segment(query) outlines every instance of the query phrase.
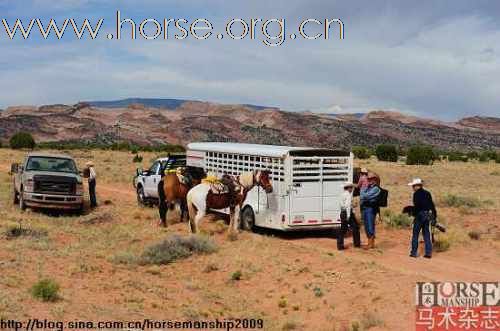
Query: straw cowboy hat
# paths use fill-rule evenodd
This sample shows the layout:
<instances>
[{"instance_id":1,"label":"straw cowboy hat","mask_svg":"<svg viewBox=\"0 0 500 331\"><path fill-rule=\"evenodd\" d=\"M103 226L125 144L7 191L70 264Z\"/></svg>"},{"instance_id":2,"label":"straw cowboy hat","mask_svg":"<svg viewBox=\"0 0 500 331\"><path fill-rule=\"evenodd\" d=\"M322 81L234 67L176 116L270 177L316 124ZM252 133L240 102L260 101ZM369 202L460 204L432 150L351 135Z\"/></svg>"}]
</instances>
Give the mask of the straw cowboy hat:
<instances>
[{"instance_id":1,"label":"straw cowboy hat","mask_svg":"<svg viewBox=\"0 0 500 331\"><path fill-rule=\"evenodd\" d=\"M93 167L94 165L95 164L91 161L89 161L85 163L85 166L88 167Z\"/></svg>"},{"instance_id":2,"label":"straw cowboy hat","mask_svg":"<svg viewBox=\"0 0 500 331\"><path fill-rule=\"evenodd\" d=\"M368 173L368 169L366 168L361 168L360 171L360 173Z\"/></svg>"},{"instance_id":3,"label":"straw cowboy hat","mask_svg":"<svg viewBox=\"0 0 500 331\"><path fill-rule=\"evenodd\" d=\"M408 186L423 185L424 183L424 181L420 178L414 178L412 182L408 183Z\"/></svg>"}]
</instances>

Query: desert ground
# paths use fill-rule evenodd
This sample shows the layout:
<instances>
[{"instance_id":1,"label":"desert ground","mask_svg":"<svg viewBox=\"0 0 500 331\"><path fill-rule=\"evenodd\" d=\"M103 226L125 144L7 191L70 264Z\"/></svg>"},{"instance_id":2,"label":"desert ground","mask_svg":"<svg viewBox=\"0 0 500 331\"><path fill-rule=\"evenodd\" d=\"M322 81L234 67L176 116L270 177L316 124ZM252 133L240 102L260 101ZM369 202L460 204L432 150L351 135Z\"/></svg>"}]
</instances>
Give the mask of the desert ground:
<instances>
[{"instance_id":1,"label":"desert ground","mask_svg":"<svg viewBox=\"0 0 500 331\"><path fill-rule=\"evenodd\" d=\"M157 228L157 209L137 206L132 180L137 164L132 162L133 155L125 152L91 151L69 151L82 167L86 160L94 160L97 169L99 208L82 216L53 215L37 211L22 212L12 202L12 186L9 171L11 163L21 161L25 152L0 148L0 318L23 320L33 317L57 320L103 320L166 319L263 318L266 330L350 330L359 325L360 329L381 330L413 330L415 317L414 290L416 281L498 281L500 275L500 165L493 163L455 163L439 162L431 166L407 166L400 163L386 163L373 160L356 162L378 173L382 179L382 186L390 190L390 206L383 213L383 221L377 224L377 249L369 251L352 248L351 239L347 237L348 248L341 252L337 251L334 236L329 233L309 233L288 235L265 231L258 233L241 232L237 240L231 240L224 231L226 226L215 217L202 224L203 232L217 244L218 250L211 254L199 254L165 265L143 265L133 262L147 247L173 234L188 235L188 224L177 222L178 213L170 213L169 228ZM448 226L448 232L437 239L450 245L435 253L432 260L408 258L410 230L389 225L388 221L396 217L411 198L411 191L405 184L416 176L424 178L437 203L440 220ZM42 278L51 278L60 285L59 299L54 302L44 302L34 298L29 289ZM33 230L19 237L8 236L10 229L20 227ZM145 152L142 166L146 168L157 155Z\"/></svg>"}]
</instances>

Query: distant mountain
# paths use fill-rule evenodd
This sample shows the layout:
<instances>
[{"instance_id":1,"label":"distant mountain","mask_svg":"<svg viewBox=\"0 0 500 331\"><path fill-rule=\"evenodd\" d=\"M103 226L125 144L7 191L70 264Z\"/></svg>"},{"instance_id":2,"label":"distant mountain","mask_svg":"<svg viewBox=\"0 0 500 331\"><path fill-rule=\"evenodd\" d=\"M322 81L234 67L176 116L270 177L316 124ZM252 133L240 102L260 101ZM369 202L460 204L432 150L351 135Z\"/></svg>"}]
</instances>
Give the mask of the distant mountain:
<instances>
[{"instance_id":1,"label":"distant mountain","mask_svg":"<svg viewBox=\"0 0 500 331\"><path fill-rule=\"evenodd\" d=\"M131 105L136 104L140 104L146 106L144 107L156 108L175 109L181 106L186 100L174 99L148 98L128 98L126 99L117 100L109 101L86 101L86 103L94 107L103 108L125 108Z\"/></svg>"},{"instance_id":2,"label":"distant mountain","mask_svg":"<svg viewBox=\"0 0 500 331\"><path fill-rule=\"evenodd\" d=\"M126 108L135 105L142 105L147 108L174 109L180 107L183 103L188 102L198 102L198 101L178 99L162 98L128 98L126 99L117 100L109 101L87 101L83 102L93 107L102 108ZM275 107L260 106L258 105L244 104L240 105L254 110L259 111L266 109L270 109Z\"/></svg>"},{"instance_id":3,"label":"distant mountain","mask_svg":"<svg viewBox=\"0 0 500 331\"><path fill-rule=\"evenodd\" d=\"M78 141L108 143L125 140L140 144L172 143L185 145L193 141L225 141L269 144L311 146L347 149L354 145L374 146L383 142L407 146L417 143L429 144L441 149L500 149L500 119L488 117L473 117L450 123L404 115L396 112L374 111L364 114L345 114L334 116L327 114L288 112L273 108L248 105L229 105L206 102L171 99L142 99L137 98L111 102L84 102L74 105L59 105L10 107L0 113L0 140L7 141L16 131L30 131L38 141Z\"/></svg>"}]
</instances>

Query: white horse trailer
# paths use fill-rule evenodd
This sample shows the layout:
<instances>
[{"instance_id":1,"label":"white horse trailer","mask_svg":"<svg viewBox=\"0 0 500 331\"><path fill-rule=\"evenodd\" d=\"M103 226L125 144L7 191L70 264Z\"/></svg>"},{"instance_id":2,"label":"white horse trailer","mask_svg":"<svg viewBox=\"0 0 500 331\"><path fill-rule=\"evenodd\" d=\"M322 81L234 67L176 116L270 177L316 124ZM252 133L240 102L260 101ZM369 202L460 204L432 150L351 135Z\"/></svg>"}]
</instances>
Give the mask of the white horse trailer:
<instances>
[{"instance_id":1,"label":"white horse trailer","mask_svg":"<svg viewBox=\"0 0 500 331\"><path fill-rule=\"evenodd\" d=\"M304 230L332 228L340 225L340 201L344 184L353 180L353 153L316 148L213 142L215 143L192 143L188 145L187 158L187 166L203 168L207 172L211 172L220 176L224 174L238 175L244 172L258 170L269 170L273 188L273 193L266 194L262 188L256 186L249 192L242 208L241 217L242 224L288 231L293 230Z\"/></svg>"}]
</instances>

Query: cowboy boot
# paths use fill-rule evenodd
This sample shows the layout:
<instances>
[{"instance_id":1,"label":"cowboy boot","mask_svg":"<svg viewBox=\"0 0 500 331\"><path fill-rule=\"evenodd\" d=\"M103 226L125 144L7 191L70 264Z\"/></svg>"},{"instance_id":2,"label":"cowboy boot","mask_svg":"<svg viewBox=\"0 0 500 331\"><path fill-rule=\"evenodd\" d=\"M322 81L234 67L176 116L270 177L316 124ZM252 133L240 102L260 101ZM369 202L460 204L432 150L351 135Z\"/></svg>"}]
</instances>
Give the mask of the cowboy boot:
<instances>
[{"instance_id":1,"label":"cowboy boot","mask_svg":"<svg viewBox=\"0 0 500 331\"><path fill-rule=\"evenodd\" d=\"M364 247L363 245L363 249L367 250L371 248L371 239L372 241L371 237L368 237L367 242L367 243Z\"/></svg>"}]
</instances>

